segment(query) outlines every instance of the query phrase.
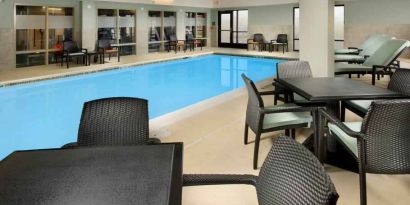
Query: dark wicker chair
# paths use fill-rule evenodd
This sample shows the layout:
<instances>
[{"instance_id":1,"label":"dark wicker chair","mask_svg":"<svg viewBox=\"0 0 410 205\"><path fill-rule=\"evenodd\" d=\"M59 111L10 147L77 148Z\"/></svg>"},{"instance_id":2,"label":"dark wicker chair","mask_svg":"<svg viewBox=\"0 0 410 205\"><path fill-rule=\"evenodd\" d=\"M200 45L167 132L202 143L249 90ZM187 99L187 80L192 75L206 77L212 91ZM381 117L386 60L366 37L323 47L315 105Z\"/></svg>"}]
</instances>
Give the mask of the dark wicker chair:
<instances>
[{"instance_id":1,"label":"dark wicker chair","mask_svg":"<svg viewBox=\"0 0 410 205\"><path fill-rule=\"evenodd\" d=\"M244 136L244 145L248 144L248 130L249 128L256 134L255 141L253 168L257 169L258 158L260 138L262 133L272 132L274 131L285 130L287 135L291 129L306 127L308 127L312 120L311 112L311 108L307 107L301 107L291 103L274 106L265 106L261 96L264 95L273 95L275 92L259 92L253 82L242 73L242 77L246 85L248 92L248 103L246 113ZM295 137L294 133L291 134Z\"/></svg>"},{"instance_id":2,"label":"dark wicker chair","mask_svg":"<svg viewBox=\"0 0 410 205\"><path fill-rule=\"evenodd\" d=\"M114 98L107 98L90 101L85 103L82 112L77 142L64 145L63 148L70 148L80 146L93 146L116 145L138 145L154 143L159 143L159 139L149 139L148 101L144 99L121 97Z\"/></svg>"},{"instance_id":3,"label":"dark wicker chair","mask_svg":"<svg viewBox=\"0 0 410 205\"><path fill-rule=\"evenodd\" d=\"M292 204L297 205L301 204L328 205L336 204L339 196L330 178L326 173L323 167L313 154L294 140L285 136L280 136L274 143L265 161L262 166L259 176L245 175L189 174L184 174L183 181L184 186L211 185L234 184L244 184L256 186L258 201L260 205L275 205Z\"/></svg>"},{"instance_id":4,"label":"dark wicker chair","mask_svg":"<svg viewBox=\"0 0 410 205\"><path fill-rule=\"evenodd\" d=\"M390 100L386 101L375 101L371 104L368 112L362 122L351 122L343 123L334 116L322 109L321 113L329 122L328 126L330 134L334 135L358 161L359 165L360 193L360 201L361 205L367 204L366 181L366 173L381 174L410 174L410 137L409 139L410 127L407 122L410 122L410 100Z\"/></svg>"},{"instance_id":5,"label":"dark wicker chair","mask_svg":"<svg viewBox=\"0 0 410 205\"><path fill-rule=\"evenodd\" d=\"M78 42L72 41L64 41L63 44L63 55L61 61L61 66L63 66L64 57L66 60L66 65L68 70L69 66L69 62L70 62L72 58L77 58L77 62L77 64L79 59L78 58L82 58L83 65L87 63L87 58L86 60L87 54L87 49L80 48L77 43Z\"/></svg>"},{"instance_id":6,"label":"dark wicker chair","mask_svg":"<svg viewBox=\"0 0 410 205\"><path fill-rule=\"evenodd\" d=\"M98 50L104 54L102 54L103 58L103 60L108 53L109 59L110 60L111 60L111 56L114 55L119 55L119 50L116 48L114 48L110 45L115 43L115 40L111 39L102 39L98 40ZM104 64L104 59L103 62Z\"/></svg>"},{"instance_id":7,"label":"dark wicker chair","mask_svg":"<svg viewBox=\"0 0 410 205\"><path fill-rule=\"evenodd\" d=\"M191 48L189 49L193 51L196 49L194 48L199 46L201 49L201 50L203 49L203 45L204 45L202 40L198 39L195 38L193 34L186 34L186 38L185 43L186 43L186 47L187 47Z\"/></svg>"},{"instance_id":8,"label":"dark wicker chair","mask_svg":"<svg viewBox=\"0 0 410 205\"><path fill-rule=\"evenodd\" d=\"M306 61L289 61L285 62L277 63L277 70L276 68L277 73L276 77L277 79L284 78L311 78L312 74L310 66L308 62ZM277 83L273 81L273 86L275 87L274 104L276 105L279 99L279 101L287 102L292 101L296 98L297 101L307 101L302 97L296 94L293 98L294 94L289 93Z\"/></svg>"},{"instance_id":9,"label":"dark wicker chair","mask_svg":"<svg viewBox=\"0 0 410 205\"><path fill-rule=\"evenodd\" d=\"M388 89L402 94L410 96L410 69L396 69L396 71L392 76L388 85ZM342 101L341 106L341 117L342 121L345 121L345 110L348 109L361 117L365 116L372 101L373 100L352 100L348 101Z\"/></svg>"},{"instance_id":10,"label":"dark wicker chair","mask_svg":"<svg viewBox=\"0 0 410 205\"><path fill-rule=\"evenodd\" d=\"M255 50L255 46L258 46L259 51L266 50L266 46L267 46L269 42L265 40L265 38L263 34L259 33L255 34L254 33L253 37L247 40L247 49L249 52L249 45L252 45L254 50Z\"/></svg>"},{"instance_id":11,"label":"dark wicker chair","mask_svg":"<svg viewBox=\"0 0 410 205\"><path fill-rule=\"evenodd\" d=\"M271 44L272 48L271 51L276 45L276 49L277 51L279 50L279 46L282 46L283 53L285 53L285 48L287 52L289 51L288 46L288 35L286 34L278 34L277 39L273 40L271 40Z\"/></svg>"}]
</instances>

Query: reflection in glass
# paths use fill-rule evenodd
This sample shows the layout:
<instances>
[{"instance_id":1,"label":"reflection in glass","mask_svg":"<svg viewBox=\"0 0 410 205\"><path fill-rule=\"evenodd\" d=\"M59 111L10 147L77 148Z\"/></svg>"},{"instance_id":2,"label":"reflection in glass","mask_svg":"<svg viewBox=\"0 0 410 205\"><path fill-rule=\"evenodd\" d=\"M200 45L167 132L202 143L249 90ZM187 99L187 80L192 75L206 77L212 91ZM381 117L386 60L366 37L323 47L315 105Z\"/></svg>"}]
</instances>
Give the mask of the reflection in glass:
<instances>
[{"instance_id":1,"label":"reflection in glass","mask_svg":"<svg viewBox=\"0 0 410 205\"><path fill-rule=\"evenodd\" d=\"M116 15L116 10L112 9L98 9L98 39L116 39L116 19L117 13Z\"/></svg>"},{"instance_id":2,"label":"reflection in glass","mask_svg":"<svg viewBox=\"0 0 410 205\"><path fill-rule=\"evenodd\" d=\"M119 10L119 19L120 39L120 43L135 43L136 41L135 28L135 11L129 10ZM131 46L126 46L122 47L121 52L122 55L130 55L135 54L135 46L133 45L129 45Z\"/></svg>"},{"instance_id":3,"label":"reflection in glass","mask_svg":"<svg viewBox=\"0 0 410 205\"><path fill-rule=\"evenodd\" d=\"M160 50L162 38L161 33L161 25L162 27L161 18L161 12L159 11L149 11L148 14L148 22L149 30L148 28L149 48L149 52L156 52Z\"/></svg>"},{"instance_id":4,"label":"reflection in glass","mask_svg":"<svg viewBox=\"0 0 410 205\"><path fill-rule=\"evenodd\" d=\"M206 17L206 13L197 13L197 18L196 33L197 31L196 36L198 38L205 38L206 36L206 26L207 22Z\"/></svg>"},{"instance_id":5,"label":"reflection in glass","mask_svg":"<svg viewBox=\"0 0 410 205\"><path fill-rule=\"evenodd\" d=\"M49 7L48 10L49 17L48 20L49 44L48 48L52 50L61 50L63 47L63 41L73 41L73 8L65 8ZM62 51L57 51L55 52L49 53L49 59L49 63L56 62L56 56L61 55Z\"/></svg>"},{"instance_id":6,"label":"reflection in glass","mask_svg":"<svg viewBox=\"0 0 410 205\"><path fill-rule=\"evenodd\" d=\"M185 28L186 34L193 34L193 36L196 36L195 28L196 26L196 13L190 12L186 12L185 15L185 23L186 27Z\"/></svg>"},{"instance_id":7,"label":"reflection in glass","mask_svg":"<svg viewBox=\"0 0 410 205\"><path fill-rule=\"evenodd\" d=\"M16 6L16 51L21 51L40 50L45 49L45 36L46 38L45 29L45 16L46 12L45 7L37 6Z\"/></svg>"},{"instance_id":8,"label":"reflection in glass","mask_svg":"<svg viewBox=\"0 0 410 205\"><path fill-rule=\"evenodd\" d=\"M164 12L164 36L165 40L170 40L170 36L175 35L176 35L176 13L174 12Z\"/></svg>"}]
</instances>

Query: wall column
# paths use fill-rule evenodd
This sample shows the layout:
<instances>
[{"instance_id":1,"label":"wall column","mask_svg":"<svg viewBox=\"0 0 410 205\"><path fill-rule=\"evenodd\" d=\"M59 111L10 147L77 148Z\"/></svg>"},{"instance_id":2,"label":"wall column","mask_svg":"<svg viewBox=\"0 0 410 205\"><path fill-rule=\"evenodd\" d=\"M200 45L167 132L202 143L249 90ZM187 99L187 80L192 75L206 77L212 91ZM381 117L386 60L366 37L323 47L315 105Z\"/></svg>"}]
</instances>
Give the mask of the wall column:
<instances>
[{"instance_id":1,"label":"wall column","mask_svg":"<svg viewBox=\"0 0 410 205\"><path fill-rule=\"evenodd\" d=\"M81 39L82 47L87 49L90 51L92 51L96 49L97 34L98 21L97 23L97 9L95 5L95 2L90 0L83 0L81 6Z\"/></svg>"},{"instance_id":2,"label":"wall column","mask_svg":"<svg viewBox=\"0 0 410 205\"><path fill-rule=\"evenodd\" d=\"M334 77L334 4L335 6L334 0L300 0L299 7L300 5L300 60L304 60L310 63L314 77Z\"/></svg>"},{"instance_id":3,"label":"wall column","mask_svg":"<svg viewBox=\"0 0 410 205\"><path fill-rule=\"evenodd\" d=\"M146 8L142 7L137 10L137 24L136 39L137 47L136 54L139 55L143 55L148 54L148 11Z\"/></svg>"}]
</instances>

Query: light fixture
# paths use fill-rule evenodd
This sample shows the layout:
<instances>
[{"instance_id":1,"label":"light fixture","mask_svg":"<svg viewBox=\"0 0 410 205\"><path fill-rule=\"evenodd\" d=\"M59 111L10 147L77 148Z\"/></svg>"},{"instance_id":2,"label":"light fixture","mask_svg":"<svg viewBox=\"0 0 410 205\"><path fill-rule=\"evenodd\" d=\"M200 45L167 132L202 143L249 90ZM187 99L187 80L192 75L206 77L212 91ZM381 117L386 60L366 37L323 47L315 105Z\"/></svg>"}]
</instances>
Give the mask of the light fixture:
<instances>
[{"instance_id":1,"label":"light fixture","mask_svg":"<svg viewBox=\"0 0 410 205\"><path fill-rule=\"evenodd\" d=\"M152 0L154 4L161 4L168 5L174 3L174 0Z\"/></svg>"},{"instance_id":2,"label":"light fixture","mask_svg":"<svg viewBox=\"0 0 410 205\"><path fill-rule=\"evenodd\" d=\"M91 7L90 3L89 5L88 3L87 8L90 9Z\"/></svg>"}]
</instances>

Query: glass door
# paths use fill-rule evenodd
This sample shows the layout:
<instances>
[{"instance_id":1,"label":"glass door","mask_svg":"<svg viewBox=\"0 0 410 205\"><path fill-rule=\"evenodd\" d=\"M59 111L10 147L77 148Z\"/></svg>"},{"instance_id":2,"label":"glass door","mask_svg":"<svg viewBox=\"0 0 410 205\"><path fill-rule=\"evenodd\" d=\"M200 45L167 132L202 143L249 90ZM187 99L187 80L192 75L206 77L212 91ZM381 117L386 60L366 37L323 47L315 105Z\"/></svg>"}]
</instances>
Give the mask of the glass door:
<instances>
[{"instance_id":1,"label":"glass door","mask_svg":"<svg viewBox=\"0 0 410 205\"><path fill-rule=\"evenodd\" d=\"M218 43L219 47L243 48L246 48L247 41L248 35L248 10L233 10L231 11L223 11L219 12L219 36Z\"/></svg>"},{"instance_id":2,"label":"glass door","mask_svg":"<svg viewBox=\"0 0 410 205\"><path fill-rule=\"evenodd\" d=\"M233 36L232 29L233 20L232 15L233 17L233 12L231 11L223 11L219 12L219 33L218 46L221 47L231 47L232 45L233 39L232 41Z\"/></svg>"}]
</instances>

